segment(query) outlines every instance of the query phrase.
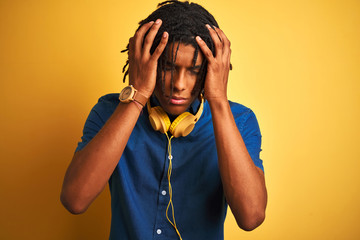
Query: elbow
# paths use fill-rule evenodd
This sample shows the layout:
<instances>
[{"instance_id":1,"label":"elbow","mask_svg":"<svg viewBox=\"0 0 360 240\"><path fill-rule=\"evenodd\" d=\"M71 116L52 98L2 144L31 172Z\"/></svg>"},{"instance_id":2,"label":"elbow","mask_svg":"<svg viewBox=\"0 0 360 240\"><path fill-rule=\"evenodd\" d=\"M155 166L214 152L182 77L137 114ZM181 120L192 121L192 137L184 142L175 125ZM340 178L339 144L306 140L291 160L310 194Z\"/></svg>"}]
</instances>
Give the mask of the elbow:
<instances>
[{"instance_id":1,"label":"elbow","mask_svg":"<svg viewBox=\"0 0 360 240\"><path fill-rule=\"evenodd\" d=\"M246 231L251 231L255 229L263 223L265 219L265 210L263 211L258 210L260 211L254 211L253 213L243 214L242 213L240 217L235 217L237 224L240 228Z\"/></svg>"},{"instance_id":2,"label":"elbow","mask_svg":"<svg viewBox=\"0 0 360 240\"><path fill-rule=\"evenodd\" d=\"M67 210L72 214L77 215L84 213L87 209L87 206L86 206L79 201L75 199L73 199L67 194L62 191L61 195L60 196L60 200L62 204L65 208Z\"/></svg>"}]
</instances>

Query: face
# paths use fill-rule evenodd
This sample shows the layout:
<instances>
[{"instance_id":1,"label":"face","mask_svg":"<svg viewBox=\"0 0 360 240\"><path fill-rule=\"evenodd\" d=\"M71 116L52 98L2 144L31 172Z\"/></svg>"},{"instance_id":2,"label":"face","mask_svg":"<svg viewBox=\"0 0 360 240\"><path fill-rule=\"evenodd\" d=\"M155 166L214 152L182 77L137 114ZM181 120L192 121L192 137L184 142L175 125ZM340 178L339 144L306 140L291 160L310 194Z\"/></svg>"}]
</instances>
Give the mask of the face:
<instances>
[{"instance_id":1,"label":"face","mask_svg":"<svg viewBox=\"0 0 360 240\"><path fill-rule=\"evenodd\" d=\"M159 101L161 106L168 114L176 116L186 111L194 100L199 96L200 90L193 92L193 90L200 76L200 67L203 60L202 52L201 54L200 50L194 67L193 62L195 48L191 45L180 44L177 54L175 64L172 64L171 59L171 52L168 53L168 58L166 66L166 71L162 73L165 74L165 93L163 93L161 83L156 85L154 92L155 95ZM173 71L173 93L170 99L171 85L171 71ZM174 50L174 56L178 45L179 44L175 43ZM172 49L172 45L169 46L170 52Z\"/></svg>"}]
</instances>

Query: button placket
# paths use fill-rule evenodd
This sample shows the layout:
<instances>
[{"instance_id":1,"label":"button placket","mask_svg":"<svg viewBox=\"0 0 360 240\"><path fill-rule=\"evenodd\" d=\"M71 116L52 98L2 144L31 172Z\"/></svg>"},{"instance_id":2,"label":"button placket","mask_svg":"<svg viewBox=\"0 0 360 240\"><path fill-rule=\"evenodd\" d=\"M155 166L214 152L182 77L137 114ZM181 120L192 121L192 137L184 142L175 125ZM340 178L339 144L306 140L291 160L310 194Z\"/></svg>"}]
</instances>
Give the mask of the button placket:
<instances>
[{"instance_id":1,"label":"button placket","mask_svg":"<svg viewBox=\"0 0 360 240\"><path fill-rule=\"evenodd\" d=\"M167 228L169 227L164 227L169 224L165 215L166 210L169 199L168 198L168 185L167 174L167 170L169 166L168 152L166 152L166 155L164 159L164 173L161 179L161 181L160 185L158 189L158 201L156 217L154 229L154 239L166 239L170 236L167 236Z\"/></svg>"}]
</instances>

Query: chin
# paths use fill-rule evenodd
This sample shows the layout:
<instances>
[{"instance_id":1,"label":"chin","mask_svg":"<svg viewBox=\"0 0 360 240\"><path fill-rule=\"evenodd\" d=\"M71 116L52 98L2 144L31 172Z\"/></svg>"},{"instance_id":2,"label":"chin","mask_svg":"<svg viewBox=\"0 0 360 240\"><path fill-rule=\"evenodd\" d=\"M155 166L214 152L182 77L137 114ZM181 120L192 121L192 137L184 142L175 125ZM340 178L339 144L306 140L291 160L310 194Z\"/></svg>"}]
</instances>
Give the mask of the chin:
<instances>
[{"instance_id":1,"label":"chin","mask_svg":"<svg viewBox=\"0 0 360 240\"><path fill-rule=\"evenodd\" d=\"M185 112L186 112L186 111L188 107L186 106L180 105L182 106L176 106L173 105L164 107L163 108L167 114L174 116L177 116Z\"/></svg>"}]
</instances>

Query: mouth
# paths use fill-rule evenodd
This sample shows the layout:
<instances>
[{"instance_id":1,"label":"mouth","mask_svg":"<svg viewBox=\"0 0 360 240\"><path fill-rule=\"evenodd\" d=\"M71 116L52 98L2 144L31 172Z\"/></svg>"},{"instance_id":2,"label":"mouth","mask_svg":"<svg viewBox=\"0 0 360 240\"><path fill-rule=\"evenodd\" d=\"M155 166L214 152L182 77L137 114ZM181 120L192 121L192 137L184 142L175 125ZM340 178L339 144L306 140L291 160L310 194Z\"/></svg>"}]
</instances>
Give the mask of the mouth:
<instances>
[{"instance_id":1,"label":"mouth","mask_svg":"<svg viewBox=\"0 0 360 240\"><path fill-rule=\"evenodd\" d=\"M171 99L168 95L167 97L169 101L169 103L176 105L182 105L186 103L188 99L186 98L185 98L178 96L172 96Z\"/></svg>"}]
</instances>

